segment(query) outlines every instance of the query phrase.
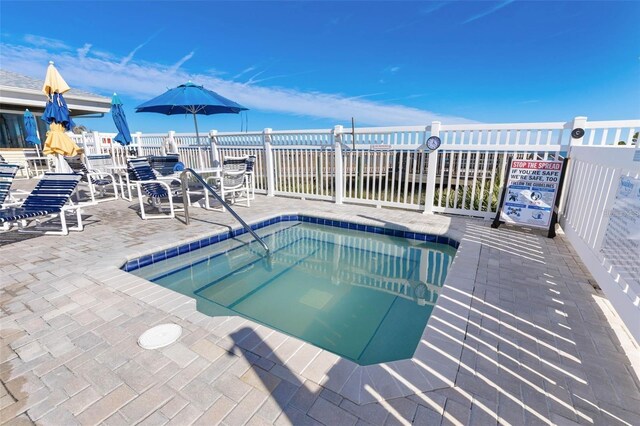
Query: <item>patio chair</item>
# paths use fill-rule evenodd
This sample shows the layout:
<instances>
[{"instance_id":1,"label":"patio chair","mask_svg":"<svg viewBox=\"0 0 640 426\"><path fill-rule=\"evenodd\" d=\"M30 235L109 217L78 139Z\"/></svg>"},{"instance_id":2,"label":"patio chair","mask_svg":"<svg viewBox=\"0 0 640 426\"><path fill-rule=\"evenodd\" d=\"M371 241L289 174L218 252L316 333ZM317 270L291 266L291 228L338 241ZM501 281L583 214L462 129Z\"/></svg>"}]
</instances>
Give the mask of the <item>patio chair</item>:
<instances>
[{"instance_id":1,"label":"patio chair","mask_svg":"<svg viewBox=\"0 0 640 426\"><path fill-rule=\"evenodd\" d=\"M81 181L88 185L92 204L106 201L118 199L118 193L116 184L116 180L113 174L96 170L89 170L80 156L74 157L64 157L67 163L73 172L81 175L82 177ZM109 186L112 186L113 190L113 196L108 196L106 192ZM99 199L96 198L96 191L101 198Z\"/></svg>"},{"instance_id":2,"label":"patio chair","mask_svg":"<svg viewBox=\"0 0 640 426\"><path fill-rule=\"evenodd\" d=\"M116 165L113 157L109 154L90 154L85 156L87 168L88 168L90 172L99 172L111 174L115 178L117 186L120 188L118 195L128 201L132 201L132 195L131 188L136 186L129 181L129 176L126 165Z\"/></svg>"},{"instance_id":3,"label":"patio chair","mask_svg":"<svg viewBox=\"0 0 640 426\"><path fill-rule=\"evenodd\" d=\"M222 173L218 176L210 176L206 180L220 196L227 200L232 204L241 203L250 208L250 194L249 177L247 173L247 161L248 157L226 157L223 162ZM224 206L221 210L224 211Z\"/></svg>"},{"instance_id":4,"label":"patio chair","mask_svg":"<svg viewBox=\"0 0 640 426\"><path fill-rule=\"evenodd\" d=\"M256 160L256 156L250 155L252 156L248 156L246 164L246 172L250 189L249 196L250 201L255 199L255 175L254 173Z\"/></svg>"},{"instance_id":5,"label":"patio chair","mask_svg":"<svg viewBox=\"0 0 640 426\"><path fill-rule=\"evenodd\" d=\"M249 156L243 156L239 157L229 156L225 156L223 160L223 170L245 170L249 191L247 192L249 200L255 199L255 190L254 169L256 160L256 156L251 155Z\"/></svg>"},{"instance_id":6,"label":"patio chair","mask_svg":"<svg viewBox=\"0 0 640 426\"><path fill-rule=\"evenodd\" d=\"M149 164L154 171L161 176L170 176L176 174L176 167L180 163L178 154L174 155L158 156L151 156L147 157Z\"/></svg>"},{"instance_id":7,"label":"patio chair","mask_svg":"<svg viewBox=\"0 0 640 426\"><path fill-rule=\"evenodd\" d=\"M172 197L173 195L170 184L172 179L176 180L170 176L168 179L158 178L146 159L141 158L139 159L130 159L128 162L132 182L136 185L141 211L142 219L169 218L175 217L175 211L182 211L183 209L175 208ZM147 196L149 202L161 212L161 205L160 200L163 198L168 198L169 206L169 215L163 214L150 214L146 213L143 195Z\"/></svg>"},{"instance_id":8,"label":"patio chair","mask_svg":"<svg viewBox=\"0 0 640 426\"><path fill-rule=\"evenodd\" d=\"M41 232L54 235L67 235L70 229L81 231L83 227L81 215L81 209L79 205L67 204L81 179L80 175L75 173L69 174L45 172L35 187L19 207L10 207L0 210L0 222L5 230L15 223L20 227L19 232ZM25 229L28 220L34 220L39 223L42 217L56 217L60 218L60 228L47 228ZM77 218L77 226L68 228L65 215L70 210L75 210Z\"/></svg>"}]
</instances>

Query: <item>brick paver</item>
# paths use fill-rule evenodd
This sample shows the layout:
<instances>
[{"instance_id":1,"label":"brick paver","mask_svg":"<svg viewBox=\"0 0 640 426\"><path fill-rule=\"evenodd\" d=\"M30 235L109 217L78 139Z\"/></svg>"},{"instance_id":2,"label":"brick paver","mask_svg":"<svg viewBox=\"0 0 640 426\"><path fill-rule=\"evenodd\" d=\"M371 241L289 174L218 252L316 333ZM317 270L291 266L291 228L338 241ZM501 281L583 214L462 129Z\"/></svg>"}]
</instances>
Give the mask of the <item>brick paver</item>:
<instances>
[{"instance_id":1,"label":"brick paver","mask_svg":"<svg viewBox=\"0 0 640 426\"><path fill-rule=\"evenodd\" d=\"M225 225L236 226L230 215L193 209L192 225L187 226L178 220L141 221L131 203L120 200L85 209L86 230L63 237L23 235L13 232L0 234L0 381L0 423L77 424L231 424L420 424L455 423L484 425L489 423L534 424L640 424L640 385L615 331L621 326L606 319L601 306L606 300L565 238L546 239L538 232L509 228L491 229L485 221L330 203L257 197L251 208L238 209L249 223L287 210L374 224L390 223L419 231L455 235L464 242L450 278L428 325L431 340L421 342L415 354L429 354L437 363L416 360L411 364L361 368L294 339L239 318L210 318L196 312L194 303L117 270L124 260L226 230ZM136 345L136 338L147 329L165 321L183 326L181 341L162 350L146 351ZM369 384L372 394L358 393Z\"/></svg>"}]
</instances>

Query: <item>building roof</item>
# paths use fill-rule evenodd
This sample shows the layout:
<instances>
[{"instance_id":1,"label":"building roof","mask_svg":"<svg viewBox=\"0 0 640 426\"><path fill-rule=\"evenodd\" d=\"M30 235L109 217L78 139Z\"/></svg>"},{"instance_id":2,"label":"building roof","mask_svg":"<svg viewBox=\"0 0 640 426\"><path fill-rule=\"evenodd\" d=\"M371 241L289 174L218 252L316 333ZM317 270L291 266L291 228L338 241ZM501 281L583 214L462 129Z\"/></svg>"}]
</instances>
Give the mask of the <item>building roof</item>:
<instances>
[{"instance_id":1,"label":"building roof","mask_svg":"<svg viewBox=\"0 0 640 426\"><path fill-rule=\"evenodd\" d=\"M34 114L42 113L46 103L46 98L42 91L44 80L40 80L10 71L0 69L0 110L7 112L17 112L22 113L25 108L29 108ZM64 94L66 100L72 116L76 116L83 115L108 112L110 108L111 99L107 97L76 89L72 89Z\"/></svg>"}]
</instances>

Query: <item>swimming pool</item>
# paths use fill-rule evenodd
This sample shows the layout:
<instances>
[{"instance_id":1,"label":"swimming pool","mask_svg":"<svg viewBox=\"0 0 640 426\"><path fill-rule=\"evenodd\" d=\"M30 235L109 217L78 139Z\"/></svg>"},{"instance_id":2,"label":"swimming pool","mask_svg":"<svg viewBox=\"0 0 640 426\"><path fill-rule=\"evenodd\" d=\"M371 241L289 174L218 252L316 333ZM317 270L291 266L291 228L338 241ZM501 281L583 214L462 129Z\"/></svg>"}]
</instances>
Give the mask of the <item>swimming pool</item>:
<instances>
[{"instance_id":1,"label":"swimming pool","mask_svg":"<svg viewBox=\"0 0 640 426\"><path fill-rule=\"evenodd\" d=\"M447 238L302 216L281 216L254 226L272 250L267 259L261 246L239 230L128 262L123 269L163 286L194 298L199 312L212 316L239 315L301 339L363 365L411 358L423 332L456 251L457 243Z\"/></svg>"}]
</instances>

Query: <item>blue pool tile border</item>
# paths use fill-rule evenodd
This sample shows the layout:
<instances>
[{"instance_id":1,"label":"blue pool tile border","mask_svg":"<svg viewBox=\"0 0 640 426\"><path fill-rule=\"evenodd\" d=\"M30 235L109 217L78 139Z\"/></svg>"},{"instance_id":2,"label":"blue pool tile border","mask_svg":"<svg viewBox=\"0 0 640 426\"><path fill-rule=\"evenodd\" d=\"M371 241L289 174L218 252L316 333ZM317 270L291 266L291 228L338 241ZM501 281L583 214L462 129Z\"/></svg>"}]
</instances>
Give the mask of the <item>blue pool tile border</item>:
<instances>
[{"instance_id":1,"label":"blue pool tile border","mask_svg":"<svg viewBox=\"0 0 640 426\"><path fill-rule=\"evenodd\" d=\"M460 243L452 238L447 237L397 229L358 224L351 222L321 218L305 215L282 215L249 225L253 231L276 223L288 221L297 221L378 234L386 235L426 242L445 244L457 249ZM226 232L192 242L140 257L126 262L120 269L126 272L130 272L158 262L208 246L247 233L245 228L237 228Z\"/></svg>"}]
</instances>

